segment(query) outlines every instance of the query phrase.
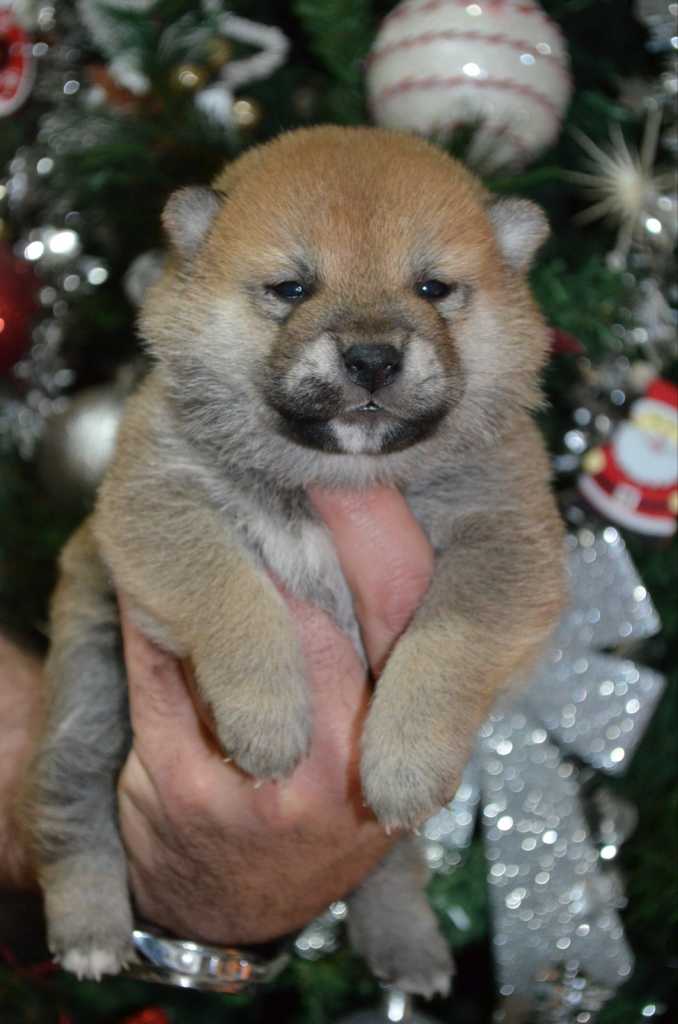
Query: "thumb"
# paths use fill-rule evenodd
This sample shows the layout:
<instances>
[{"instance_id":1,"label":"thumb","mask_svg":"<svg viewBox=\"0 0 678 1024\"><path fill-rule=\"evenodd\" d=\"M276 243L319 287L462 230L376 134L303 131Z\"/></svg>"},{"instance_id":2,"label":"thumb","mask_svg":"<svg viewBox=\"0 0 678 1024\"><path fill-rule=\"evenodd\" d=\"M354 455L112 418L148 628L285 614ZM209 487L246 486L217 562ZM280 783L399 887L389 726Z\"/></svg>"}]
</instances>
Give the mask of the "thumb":
<instances>
[{"instance_id":1,"label":"thumb","mask_svg":"<svg viewBox=\"0 0 678 1024\"><path fill-rule=\"evenodd\" d=\"M342 569L353 595L356 612L361 628L367 656L374 675L378 674L396 640L405 629L427 590L433 570L433 550L400 492L393 488L381 486L362 492L310 489L311 500L332 534Z\"/></svg>"}]
</instances>

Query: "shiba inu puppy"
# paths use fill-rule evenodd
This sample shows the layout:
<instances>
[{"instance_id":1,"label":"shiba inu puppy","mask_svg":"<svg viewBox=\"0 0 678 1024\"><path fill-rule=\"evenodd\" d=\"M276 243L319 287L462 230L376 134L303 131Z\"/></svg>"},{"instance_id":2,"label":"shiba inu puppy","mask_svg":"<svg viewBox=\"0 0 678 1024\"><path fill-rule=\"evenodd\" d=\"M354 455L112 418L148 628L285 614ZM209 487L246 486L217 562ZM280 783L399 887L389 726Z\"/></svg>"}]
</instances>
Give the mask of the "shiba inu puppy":
<instances>
[{"instance_id":1,"label":"shiba inu puppy","mask_svg":"<svg viewBox=\"0 0 678 1024\"><path fill-rule=\"evenodd\" d=\"M230 164L211 188L185 188L171 197L164 216L172 250L170 265L145 302L140 326L157 362L126 410L115 455L93 513L64 550L61 577L53 603L49 717L32 775L32 823L53 952L65 967L87 977L117 971L130 953L131 916L124 856L116 824L115 781L130 744L114 587L127 593L142 631L167 650L192 660L200 694L212 712L219 743L243 770L263 780L288 776L308 751L312 722L302 654L286 606L267 572L275 574L292 594L324 608L361 648L351 597L328 532L307 499L307 486L364 488L384 482L400 489L433 546L437 565L428 592L377 681L362 740L362 783L365 800L385 826L412 828L453 797L476 732L498 692L537 655L559 615L563 593L561 528L548 485L548 462L529 412L539 403L538 377L547 349L545 328L526 287L525 271L548 230L542 213L528 201L491 197L463 167L423 140L375 129L322 127L286 134ZM406 839L348 899L352 940L379 978L425 996L447 991L452 962L421 889L425 877L413 845Z\"/></svg>"}]
</instances>

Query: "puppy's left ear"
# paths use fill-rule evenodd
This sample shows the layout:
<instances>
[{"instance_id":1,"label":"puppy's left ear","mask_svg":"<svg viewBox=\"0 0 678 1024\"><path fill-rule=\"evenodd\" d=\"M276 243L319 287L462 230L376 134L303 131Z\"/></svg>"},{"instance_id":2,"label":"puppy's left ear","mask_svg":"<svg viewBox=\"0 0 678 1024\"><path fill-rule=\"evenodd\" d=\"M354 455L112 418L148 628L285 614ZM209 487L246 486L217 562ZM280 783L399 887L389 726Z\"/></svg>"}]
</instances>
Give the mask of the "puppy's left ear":
<instances>
[{"instance_id":1,"label":"puppy's left ear","mask_svg":"<svg viewBox=\"0 0 678 1024\"><path fill-rule=\"evenodd\" d=\"M528 269L536 252L549 235L549 227L547 219L541 208L528 200L516 198L502 198L491 201L488 207L488 214L501 252L507 263L517 271L522 272Z\"/></svg>"},{"instance_id":2,"label":"puppy's left ear","mask_svg":"<svg viewBox=\"0 0 678 1024\"><path fill-rule=\"evenodd\" d=\"M182 257L189 258L195 254L206 236L221 206L224 196L209 187L195 186L180 189L170 196L162 215L163 224L171 242Z\"/></svg>"}]
</instances>

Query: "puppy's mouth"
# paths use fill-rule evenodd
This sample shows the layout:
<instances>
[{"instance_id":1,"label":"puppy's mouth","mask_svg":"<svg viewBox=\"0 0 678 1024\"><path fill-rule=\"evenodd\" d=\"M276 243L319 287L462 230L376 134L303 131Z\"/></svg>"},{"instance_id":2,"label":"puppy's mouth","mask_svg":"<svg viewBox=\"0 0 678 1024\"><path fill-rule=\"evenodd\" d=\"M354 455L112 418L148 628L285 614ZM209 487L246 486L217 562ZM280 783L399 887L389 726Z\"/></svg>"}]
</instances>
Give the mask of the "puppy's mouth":
<instances>
[{"instance_id":1,"label":"puppy's mouth","mask_svg":"<svg viewBox=\"0 0 678 1024\"><path fill-rule=\"evenodd\" d=\"M385 406L376 401L373 397L361 404L355 405L345 410L335 418L342 423L349 423L362 424L366 426L375 425L386 418L399 418Z\"/></svg>"},{"instance_id":2,"label":"puppy's mouth","mask_svg":"<svg viewBox=\"0 0 678 1024\"><path fill-rule=\"evenodd\" d=\"M302 446L334 454L382 455L400 451L432 436L449 410L446 403L414 416L407 416L392 410L372 397L360 403L324 416L310 415L302 410L276 405L276 411L279 416L279 428L284 435Z\"/></svg>"}]
</instances>

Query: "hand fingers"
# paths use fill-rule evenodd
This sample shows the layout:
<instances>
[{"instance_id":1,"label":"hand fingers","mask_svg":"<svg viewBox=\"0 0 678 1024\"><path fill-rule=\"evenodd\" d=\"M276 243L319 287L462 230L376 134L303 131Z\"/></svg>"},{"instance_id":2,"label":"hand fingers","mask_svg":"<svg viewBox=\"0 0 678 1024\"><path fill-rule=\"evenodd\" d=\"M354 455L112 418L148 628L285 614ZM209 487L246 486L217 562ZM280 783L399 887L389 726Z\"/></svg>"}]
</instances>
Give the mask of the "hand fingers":
<instances>
[{"instance_id":1,"label":"hand fingers","mask_svg":"<svg viewBox=\"0 0 678 1024\"><path fill-rule=\"evenodd\" d=\"M352 591L368 659L374 673L378 674L398 636L403 632L426 591L433 571L433 553L429 543L401 494L395 488L379 487L362 492L310 490L310 498L332 533L344 574Z\"/></svg>"},{"instance_id":2,"label":"hand fingers","mask_svg":"<svg viewBox=\"0 0 678 1024\"><path fill-rule=\"evenodd\" d=\"M357 654L349 637L342 633L325 613L307 604L288 598L288 604L300 632L313 708L313 738L309 756L299 767L292 777L289 799L298 801L307 798L309 790L322 790L327 800L331 795L337 801L355 797L359 790L359 739L368 707L370 694L364 666Z\"/></svg>"},{"instance_id":3,"label":"hand fingers","mask_svg":"<svg viewBox=\"0 0 678 1024\"><path fill-rule=\"evenodd\" d=\"M119 597L120 614L127 671L131 721L135 739L135 747L142 758L167 754L169 745L175 751L178 744L192 746L196 754L208 746L181 664L178 660L152 644L132 622L124 597Z\"/></svg>"}]
</instances>

